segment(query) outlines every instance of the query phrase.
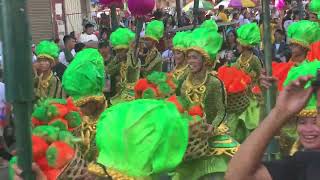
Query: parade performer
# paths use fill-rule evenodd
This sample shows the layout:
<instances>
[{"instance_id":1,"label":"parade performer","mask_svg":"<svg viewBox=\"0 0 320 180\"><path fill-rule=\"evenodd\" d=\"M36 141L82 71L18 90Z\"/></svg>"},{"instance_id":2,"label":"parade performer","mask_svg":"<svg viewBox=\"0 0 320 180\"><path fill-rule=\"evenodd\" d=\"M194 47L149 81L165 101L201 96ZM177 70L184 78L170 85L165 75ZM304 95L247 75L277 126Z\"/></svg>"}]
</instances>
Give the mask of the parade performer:
<instances>
[{"instance_id":1,"label":"parade performer","mask_svg":"<svg viewBox=\"0 0 320 180\"><path fill-rule=\"evenodd\" d=\"M32 132L32 140L33 160L39 167L48 180L67 179L83 179L88 176L86 169L86 162L82 160L82 156L77 144L81 139L74 136L74 132L81 126L82 120L82 116L80 110L76 107L71 99L47 99L45 100L41 100L36 106L32 114L32 123L33 127ZM14 157L10 162L11 165L15 164L16 158ZM13 171L10 167L10 177L13 177Z\"/></svg>"},{"instance_id":2,"label":"parade performer","mask_svg":"<svg viewBox=\"0 0 320 180\"><path fill-rule=\"evenodd\" d=\"M207 179L217 178L218 179L223 179L224 173L226 171L228 162L233 155L237 150L240 145L227 135L228 131L228 128L224 122L226 114L226 93L222 81L217 78L215 73L211 71L212 67L215 63L216 55L220 49L222 44L222 36L217 32L217 28L208 22L207 22L201 27L193 31L186 51L190 72L186 79L183 83L181 89L181 96L189 101L191 106L198 107L197 110L203 112L202 119L203 125L209 125L214 131L207 130L207 132L192 133L193 138L189 139L188 151L183 163L177 167L175 176L174 177L175 180L181 180L185 179L196 180L200 178ZM206 134L205 136L201 136L200 134Z\"/></svg>"},{"instance_id":3,"label":"parade performer","mask_svg":"<svg viewBox=\"0 0 320 180\"><path fill-rule=\"evenodd\" d=\"M292 57L290 62L286 63L273 63L273 74L278 80L278 90L281 90L283 85L284 81L287 77L289 70L304 63L308 60L307 57L307 53L311 46L313 42L320 40L320 24L306 20L301 20L303 21L296 22L292 24L288 28L288 36L292 51ZM295 141L297 136L296 131L296 123L295 119L291 119L293 120L287 122L282 128L280 134L280 140L279 138L281 153L285 156L290 154L290 150Z\"/></svg>"},{"instance_id":4,"label":"parade performer","mask_svg":"<svg viewBox=\"0 0 320 180\"><path fill-rule=\"evenodd\" d=\"M89 172L99 177L109 178L113 180L121 179L126 180L153 179L157 179L159 174L172 171L182 161L186 151L188 143L188 119L180 114L174 104L161 100L145 99L126 102L108 108L101 116L98 123L97 128L96 142L99 149L99 155L97 159L97 164L92 163L88 167Z\"/></svg>"},{"instance_id":5,"label":"parade performer","mask_svg":"<svg viewBox=\"0 0 320 180\"><path fill-rule=\"evenodd\" d=\"M57 76L53 74L52 69L55 65L59 52L59 48L54 42L48 41L41 41L36 47L37 60L35 64L34 65L34 84L35 94L36 100L43 98L60 98L65 97L65 95L61 87L61 82L60 80Z\"/></svg>"},{"instance_id":6,"label":"parade performer","mask_svg":"<svg viewBox=\"0 0 320 180\"><path fill-rule=\"evenodd\" d=\"M142 64L141 73L141 77L144 78L148 75L154 71L158 71L161 72L162 70L162 65L163 61L160 52L157 50L156 45L163 36L164 30L164 25L162 21L154 20L147 24L147 25L143 39L144 43L144 48L145 48L147 52L146 53L142 55L141 60Z\"/></svg>"},{"instance_id":7,"label":"parade performer","mask_svg":"<svg viewBox=\"0 0 320 180\"><path fill-rule=\"evenodd\" d=\"M317 59L319 60L320 58L320 42L318 39L318 41L313 43L310 47L310 51L308 52L307 59L311 61ZM320 23L320 1L318 0L312 0L309 5L310 14L311 13L317 15L318 19L314 22L316 22Z\"/></svg>"},{"instance_id":8,"label":"parade performer","mask_svg":"<svg viewBox=\"0 0 320 180\"><path fill-rule=\"evenodd\" d=\"M177 89L179 90L182 84L182 83L186 78L189 72L189 67L187 63L186 51L187 45L191 32L177 32L172 41L173 43L173 51L174 55L175 67L172 72L171 72L178 83L178 87ZM176 92L178 96L180 93L180 92Z\"/></svg>"},{"instance_id":9,"label":"parade performer","mask_svg":"<svg viewBox=\"0 0 320 180\"><path fill-rule=\"evenodd\" d=\"M111 77L111 85L112 89L116 94L111 99L111 104L115 105L120 102L134 100L134 85L139 78L140 74L141 62L135 57L133 48L130 47L134 39L135 35L130 29L126 28L119 28L111 34L110 40L112 47L116 52L116 56L107 67L107 72Z\"/></svg>"},{"instance_id":10,"label":"parade performer","mask_svg":"<svg viewBox=\"0 0 320 180\"><path fill-rule=\"evenodd\" d=\"M98 119L100 115L106 107L106 102L105 97L103 93L103 89L105 84L105 75L104 68L103 59L98 50L94 49L85 49L76 55L75 59L71 62L64 74L62 82L62 86L67 94L72 97L77 107L80 107L81 111L85 117L83 120L79 133L83 140L83 145L81 148L84 154L86 160L90 162L96 159L96 148L94 139L95 137L96 126Z\"/></svg>"}]
</instances>

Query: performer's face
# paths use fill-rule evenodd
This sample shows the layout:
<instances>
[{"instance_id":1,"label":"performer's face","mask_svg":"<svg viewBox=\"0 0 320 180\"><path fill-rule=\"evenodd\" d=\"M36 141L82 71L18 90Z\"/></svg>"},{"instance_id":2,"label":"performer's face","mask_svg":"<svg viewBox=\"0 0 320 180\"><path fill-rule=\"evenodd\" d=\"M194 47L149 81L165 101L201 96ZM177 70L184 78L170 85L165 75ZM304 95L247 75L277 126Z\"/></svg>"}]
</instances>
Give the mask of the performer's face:
<instances>
[{"instance_id":1,"label":"performer's face","mask_svg":"<svg viewBox=\"0 0 320 180\"><path fill-rule=\"evenodd\" d=\"M174 52L174 59L177 65L182 64L184 60L184 53L182 51L176 50Z\"/></svg>"},{"instance_id":2,"label":"performer's face","mask_svg":"<svg viewBox=\"0 0 320 180\"><path fill-rule=\"evenodd\" d=\"M202 55L195 51L189 51L187 56L188 64L190 67L191 74L192 73L196 73L201 71L204 63L203 60L203 59Z\"/></svg>"},{"instance_id":3,"label":"performer's face","mask_svg":"<svg viewBox=\"0 0 320 180\"><path fill-rule=\"evenodd\" d=\"M154 42L154 41L149 39L145 39L144 42L144 47L148 49L152 49L153 48L155 43Z\"/></svg>"},{"instance_id":4,"label":"performer's face","mask_svg":"<svg viewBox=\"0 0 320 180\"><path fill-rule=\"evenodd\" d=\"M46 72L51 70L52 65L51 61L45 58L42 58L38 59L38 65L39 63L38 70L40 73Z\"/></svg>"},{"instance_id":5,"label":"performer's face","mask_svg":"<svg viewBox=\"0 0 320 180\"><path fill-rule=\"evenodd\" d=\"M311 13L309 15L309 20L312 21L317 22L318 21L317 14Z\"/></svg>"},{"instance_id":6,"label":"performer's face","mask_svg":"<svg viewBox=\"0 0 320 180\"><path fill-rule=\"evenodd\" d=\"M300 141L304 148L310 150L320 150L320 128L317 124L317 118L299 118L297 124L297 133L298 131Z\"/></svg>"},{"instance_id":7,"label":"performer's face","mask_svg":"<svg viewBox=\"0 0 320 180\"><path fill-rule=\"evenodd\" d=\"M127 55L128 49L119 49L117 50L116 51L116 56L119 57L117 58L121 60L126 59Z\"/></svg>"},{"instance_id":8,"label":"performer's face","mask_svg":"<svg viewBox=\"0 0 320 180\"><path fill-rule=\"evenodd\" d=\"M306 54L307 50L301 46L296 44L290 44L291 54L292 52L292 57L293 57L302 56L300 55Z\"/></svg>"}]
</instances>

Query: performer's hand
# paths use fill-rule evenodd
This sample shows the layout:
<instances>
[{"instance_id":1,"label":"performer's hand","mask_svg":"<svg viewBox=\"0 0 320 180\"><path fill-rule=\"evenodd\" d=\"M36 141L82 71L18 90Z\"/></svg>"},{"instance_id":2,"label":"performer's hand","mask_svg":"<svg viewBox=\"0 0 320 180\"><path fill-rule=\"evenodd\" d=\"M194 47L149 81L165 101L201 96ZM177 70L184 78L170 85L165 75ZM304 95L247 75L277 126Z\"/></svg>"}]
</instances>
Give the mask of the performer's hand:
<instances>
[{"instance_id":1,"label":"performer's hand","mask_svg":"<svg viewBox=\"0 0 320 180\"><path fill-rule=\"evenodd\" d=\"M276 104L275 108L280 112L285 114L284 115L289 118L293 116L300 112L305 106L310 98L313 92L314 88L310 87L306 89L304 87L308 81L313 77L311 76L303 76L294 81L283 89L277 98Z\"/></svg>"},{"instance_id":2,"label":"performer's hand","mask_svg":"<svg viewBox=\"0 0 320 180\"><path fill-rule=\"evenodd\" d=\"M272 77L268 76L267 75L265 69L262 69L260 75L259 82L261 87L265 89L269 89L272 85L272 84L277 82L277 78L270 76Z\"/></svg>"},{"instance_id":3,"label":"performer's hand","mask_svg":"<svg viewBox=\"0 0 320 180\"><path fill-rule=\"evenodd\" d=\"M32 170L34 173L36 180L47 180L47 178L45 174L44 174L36 163L33 163L32 166ZM21 176L22 171L17 165L16 163L13 167L14 171L14 180L23 180L23 178Z\"/></svg>"}]
</instances>

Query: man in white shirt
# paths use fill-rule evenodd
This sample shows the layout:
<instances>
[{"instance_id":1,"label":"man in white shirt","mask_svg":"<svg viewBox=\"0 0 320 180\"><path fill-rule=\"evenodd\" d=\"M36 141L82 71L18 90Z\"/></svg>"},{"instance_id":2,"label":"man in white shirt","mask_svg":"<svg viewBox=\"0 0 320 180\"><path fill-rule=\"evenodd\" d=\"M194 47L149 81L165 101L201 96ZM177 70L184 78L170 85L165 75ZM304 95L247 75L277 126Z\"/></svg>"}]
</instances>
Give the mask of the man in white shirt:
<instances>
[{"instance_id":1,"label":"man in white shirt","mask_svg":"<svg viewBox=\"0 0 320 180\"><path fill-rule=\"evenodd\" d=\"M64 50L60 52L59 57L59 62L65 65L66 66L70 65L69 64L72 60L76 53L74 49L76 42L76 40L72 37L69 35L65 35L63 39L64 43Z\"/></svg>"},{"instance_id":2,"label":"man in white shirt","mask_svg":"<svg viewBox=\"0 0 320 180\"><path fill-rule=\"evenodd\" d=\"M96 35L92 33L94 33L94 25L89 23L85 25L85 32L80 35L79 41L82 43L87 43L91 41L98 42L98 39Z\"/></svg>"}]
</instances>

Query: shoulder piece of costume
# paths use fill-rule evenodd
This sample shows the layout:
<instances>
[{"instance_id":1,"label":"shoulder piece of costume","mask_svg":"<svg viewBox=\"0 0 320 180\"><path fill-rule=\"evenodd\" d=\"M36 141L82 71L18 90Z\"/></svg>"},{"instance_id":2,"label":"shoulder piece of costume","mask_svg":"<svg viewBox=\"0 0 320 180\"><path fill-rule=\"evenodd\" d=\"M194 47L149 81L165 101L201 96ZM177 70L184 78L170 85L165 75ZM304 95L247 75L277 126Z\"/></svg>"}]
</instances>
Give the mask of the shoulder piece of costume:
<instances>
[{"instance_id":1,"label":"shoulder piece of costume","mask_svg":"<svg viewBox=\"0 0 320 180\"><path fill-rule=\"evenodd\" d=\"M101 102L106 100L103 94L103 89L105 85L105 73L104 68L103 59L98 50L94 49L85 49L76 55L75 59L71 63L66 70L63 76L62 85L66 93L71 96L74 100L76 105L79 106L83 105L90 101L94 101Z\"/></svg>"},{"instance_id":2,"label":"shoulder piece of costume","mask_svg":"<svg viewBox=\"0 0 320 180\"><path fill-rule=\"evenodd\" d=\"M284 83L284 86L286 86L295 80L302 76L313 75L311 76L316 76L317 74L317 72L320 67L320 61L316 61L310 62L306 61L304 62L298 66L294 67L292 67L288 74L287 78ZM310 99L308 103L305 107L297 116L300 117L316 117L318 113L317 110L317 99L315 94L313 94ZM311 86L311 82L308 82L305 87L306 88L310 87Z\"/></svg>"},{"instance_id":3,"label":"shoulder piece of costume","mask_svg":"<svg viewBox=\"0 0 320 180\"><path fill-rule=\"evenodd\" d=\"M250 47L258 45L260 42L261 41L260 30L257 24L255 23L248 23L250 24L245 24L241 26L237 29L237 40L242 46L246 46Z\"/></svg>"},{"instance_id":4,"label":"shoulder piece of costume","mask_svg":"<svg viewBox=\"0 0 320 180\"><path fill-rule=\"evenodd\" d=\"M145 32L145 36L142 38L149 39L150 39L154 41L159 42L159 40L163 37L164 31L164 25L162 21L156 20L155 20L151 21L151 22L147 24Z\"/></svg>"},{"instance_id":5,"label":"shoulder piece of costume","mask_svg":"<svg viewBox=\"0 0 320 180\"><path fill-rule=\"evenodd\" d=\"M320 20L320 1L318 0L312 0L309 4L309 10L314 13L318 15L318 19Z\"/></svg>"},{"instance_id":6,"label":"shoulder piece of costume","mask_svg":"<svg viewBox=\"0 0 320 180\"><path fill-rule=\"evenodd\" d=\"M133 177L144 177L163 172L170 171L180 164L185 154L188 143L188 120L182 116L176 108L174 104L160 100L149 100L143 99L119 104L106 109L99 119L97 127L96 141L99 151L97 162L111 169Z\"/></svg>"},{"instance_id":7,"label":"shoulder piece of costume","mask_svg":"<svg viewBox=\"0 0 320 180\"><path fill-rule=\"evenodd\" d=\"M36 47L35 52L37 56L38 59L43 58L49 59L50 61L54 62L56 61L59 54L60 49L59 48L57 44L51 41L43 40L45 41L41 41Z\"/></svg>"},{"instance_id":8,"label":"shoulder piece of costume","mask_svg":"<svg viewBox=\"0 0 320 180\"><path fill-rule=\"evenodd\" d=\"M311 44L315 42L320 40L320 27L319 23L310 21L308 20L300 20L302 21L295 22L291 24L288 28L287 36L289 39L290 43L296 44L308 49L309 49Z\"/></svg>"},{"instance_id":9,"label":"shoulder piece of costume","mask_svg":"<svg viewBox=\"0 0 320 180\"><path fill-rule=\"evenodd\" d=\"M211 28L213 27L206 25L208 26L201 27L201 26L193 31L189 38L191 38L188 44L187 52L188 51L195 51L199 53L204 57L206 62L209 66L214 64L216 60L216 56L218 52L221 48L223 41L223 39L221 35L217 32L215 28ZM206 22L207 21L203 22L206 23Z\"/></svg>"},{"instance_id":10,"label":"shoulder piece of costume","mask_svg":"<svg viewBox=\"0 0 320 180\"><path fill-rule=\"evenodd\" d=\"M135 35L130 29L126 28L118 28L116 31L112 32L110 38L110 42L114 50L122 49L127 49L129 48L132 41L134 40L135 36Z\"/></svg>"}]
</instances>

